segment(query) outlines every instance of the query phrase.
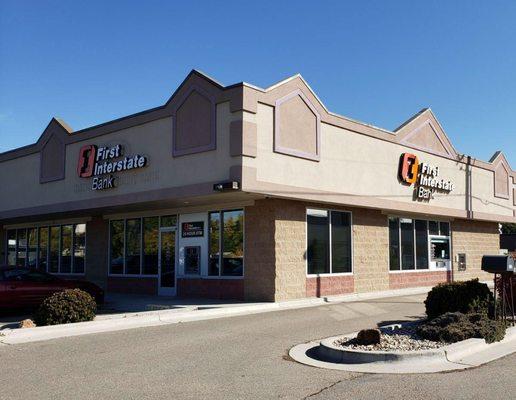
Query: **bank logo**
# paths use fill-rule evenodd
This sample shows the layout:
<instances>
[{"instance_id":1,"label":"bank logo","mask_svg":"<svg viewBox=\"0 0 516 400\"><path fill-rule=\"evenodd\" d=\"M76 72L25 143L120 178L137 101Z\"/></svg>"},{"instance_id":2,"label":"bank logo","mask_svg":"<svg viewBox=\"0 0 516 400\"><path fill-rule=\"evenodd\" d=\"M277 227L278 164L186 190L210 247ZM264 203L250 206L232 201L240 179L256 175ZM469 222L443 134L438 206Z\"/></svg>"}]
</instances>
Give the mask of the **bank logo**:
<instances>
[{"instance_id":1,"label":"bank logo","mask_svg":"<svg viewBox=\"0 0 516 400\"><path fill-rule=\"evenodd\" d=\"M77 168L78 176L82 178L90 178L93 174L96 160L96 156L97 148L95 145L86 145L81 148L79 154L78 164Z\"/></svg>"},{"instance_id":2,"label":"bank logo","mask_svg":"<svg viewBox=\"0 0 516 400\"><path fill-rule=\"evenodd\" d=\"M418 177L419 163L418 157L416 155L408 153L403 153L402 155L400 171L400 177L402 181L411 184L415 183Z\"/></svg>"}]
</instances>

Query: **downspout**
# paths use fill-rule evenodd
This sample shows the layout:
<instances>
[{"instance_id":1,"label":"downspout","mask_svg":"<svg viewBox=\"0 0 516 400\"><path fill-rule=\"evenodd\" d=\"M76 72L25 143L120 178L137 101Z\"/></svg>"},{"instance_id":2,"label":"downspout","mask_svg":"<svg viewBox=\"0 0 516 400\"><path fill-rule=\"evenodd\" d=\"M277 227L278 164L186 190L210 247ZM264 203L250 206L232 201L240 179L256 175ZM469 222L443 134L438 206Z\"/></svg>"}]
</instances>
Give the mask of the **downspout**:
<instances>
[{"instance_id":1,"label":"downspout","mask_svg":"<svg viewBox=\"0 0 516 400\"><path fill-rule=\"evenodd\" d=\"M467 156L466 169L466 208L467 216L468 220L473 218L472 202L472 183L471 156Z\"/></svg>"},{"instance_id":2,"label":"downspout","mask_svg":"<svg viewBox=\"0 0 516 400\"><path fill-rule=\"evenodd\" d=\"M466 158L465 179L465 203L466 215L467 219L473 219L472 200L472 173L471 156L468 155ZM452 266L451 271L451 282L454 282L454 269ZM452 245L453 247L453 240ZM453 230L452 233L453 236ZM458 258L457 261L458 264Z\"/></svg>"}]
</instances>

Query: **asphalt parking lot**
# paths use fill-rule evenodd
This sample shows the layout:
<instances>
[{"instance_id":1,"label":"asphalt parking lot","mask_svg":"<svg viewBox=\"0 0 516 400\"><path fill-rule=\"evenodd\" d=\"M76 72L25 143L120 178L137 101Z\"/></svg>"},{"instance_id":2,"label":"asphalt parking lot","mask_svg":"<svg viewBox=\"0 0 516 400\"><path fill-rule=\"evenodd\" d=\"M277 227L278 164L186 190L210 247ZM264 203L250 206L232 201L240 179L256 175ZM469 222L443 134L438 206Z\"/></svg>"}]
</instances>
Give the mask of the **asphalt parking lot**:
<instances>
[{"instance_id":1,"label":"asphalt parking lot","mask_svg":"<svg viewBox=\"0 0 516 400\"><path fill-rule=\"evenodd\" d=\"M201 398L220 399L396 399L403 397L414 399L503 399L516 390L516 355L512 355L476 369L451 373L424 375L373 375L324 370L299 364L291 360L286 353L293 345L315 339L353 331L365 327L416 318L424 314L423 294L337 304L243 316L91 335L18 345L0 345L0 358L4 367L0 377L0 399L197 399Z\"/></svg>"}]
</instances>

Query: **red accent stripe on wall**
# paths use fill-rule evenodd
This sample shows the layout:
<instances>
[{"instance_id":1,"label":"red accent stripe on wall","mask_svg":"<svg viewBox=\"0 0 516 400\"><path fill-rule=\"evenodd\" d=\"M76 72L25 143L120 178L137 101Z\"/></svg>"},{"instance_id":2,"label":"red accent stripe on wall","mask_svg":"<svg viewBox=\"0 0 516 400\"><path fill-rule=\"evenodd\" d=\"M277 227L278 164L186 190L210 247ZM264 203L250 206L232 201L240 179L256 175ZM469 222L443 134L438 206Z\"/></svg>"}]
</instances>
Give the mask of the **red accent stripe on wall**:
<instances>
[{"instance_id":1,"label":"red accent stripe on wall","mask_svg":"<svg viewBox=\"0 0 516 400\"><path fill-rule=\"evenodd\" d=\"M157 295L158 291L158 282L157 278L147 278L137 277L133 278L127 277L108 277L107 286L107 292L113 292L131 294L138 294Z\"/></svg>"},{"instance_id":2,"label":"red accent stripe on wall","mask_svg":"<svg viewBox=\"0 0 516 400\"><path fill-rule=\"evenodd\" d=\"M318 297L353 293L354 289L354 277L351 275L343 275L341 276L333 276L311 277L306 277L306 297Z\"/></svg>"},{"instance_id":3,"label":"red accent stripe on wall","mask_svg":"<svg viewBox=\"0 0 516 400\"><path fill-rule=\"evenodd\" d=\"M412 272L390 273L389 276L389 289L397 289L413 287L435 286L439 283L451 281L451 271L426 271L424 272Z\"/></svg>"},{"instance_id":4,"label":"red accent stripe on wall","mask_svg":"<svg viewBox=\"0 0 516 400\"><path fill-rule=\"evenodd\" d=\"M244 279L188 279L182 278L177 280L177 288L178 296L185 297L196 297L216 299L221 299L244 300Z\"/></svg>"}]
</instances>

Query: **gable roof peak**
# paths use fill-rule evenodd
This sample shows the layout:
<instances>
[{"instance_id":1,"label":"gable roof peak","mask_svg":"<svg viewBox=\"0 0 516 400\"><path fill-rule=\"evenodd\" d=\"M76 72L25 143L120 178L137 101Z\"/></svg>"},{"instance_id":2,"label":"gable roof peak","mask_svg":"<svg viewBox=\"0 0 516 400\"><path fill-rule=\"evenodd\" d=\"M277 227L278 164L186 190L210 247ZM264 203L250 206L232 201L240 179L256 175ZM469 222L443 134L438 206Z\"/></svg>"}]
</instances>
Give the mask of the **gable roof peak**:
<instances>
[{"instance_id":1,"label":"gable roof peak","mask_svg":"<svg viewBox=\"0 0 516 400\"><path fill-rule=\"evenodd\" d=\"M68 134L73 133L73 128L67 123L62 119L58 117L53 117L50 123L54 122L58 124L67 131Z\"/></svg>"}]
</instances>

